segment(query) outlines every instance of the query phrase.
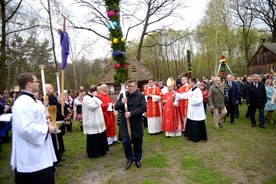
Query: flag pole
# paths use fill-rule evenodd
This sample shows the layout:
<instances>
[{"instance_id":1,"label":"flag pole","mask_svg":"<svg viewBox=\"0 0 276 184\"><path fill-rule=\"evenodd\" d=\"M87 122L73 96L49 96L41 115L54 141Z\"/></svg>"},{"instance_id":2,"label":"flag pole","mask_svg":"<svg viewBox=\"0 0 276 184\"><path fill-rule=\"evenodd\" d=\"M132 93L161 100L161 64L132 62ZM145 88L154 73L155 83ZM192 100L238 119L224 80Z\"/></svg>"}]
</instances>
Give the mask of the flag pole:
<instances>
[{"instance_id":1,"label":"flag pole","mask_svg":"<svg viewBox=\"0 0 276 184\"><path fill-rule=\"evenodd\" d=\"M127 127L128 135L129 135L129 139L132 140L132 136L130 122L129 118L126 118ZM121 87L123 96L123 98L126 98L125 84L121 83ZM128 108L127 103L124 104L125 110L125 112L128 112Z\"/></svg>"},{"instance_id":2,"label":"flag pole","mask_svg":"<svg viewBox=\"0 0 276 184\"><path fill-rule=\"evenodd\" d=\"M39 65L39 67L41 71L42 86L43 96L46 96L45 79L44 70L45 69L45 65Z\"/></svg>"},{"instance_id":3,"label":"flag pole","mask_svg":"<svg viewBox=\"0 0 276 184\"><path fill-rule=\"evenodd\" d=\"M62 94L61 93L60 89L60 85L59 74L60 76L59 72L57 72L55 73L57 81L57 85L58 95Z\"/></svg>"},{"instance_id":4,"label":"flag pole","mask_svg":"<svg viewBox=\"0 0 276 184\"><path fill-rule=\"evenodd\" d=\"M62 101L64 98L64 69L62 69L61 72L61 91ZM67 17L63 16L63 31L66 31L66 18ZM63 116L64 114L64 108L62 106L61 110Z\"/></svg>"}]
</instances>

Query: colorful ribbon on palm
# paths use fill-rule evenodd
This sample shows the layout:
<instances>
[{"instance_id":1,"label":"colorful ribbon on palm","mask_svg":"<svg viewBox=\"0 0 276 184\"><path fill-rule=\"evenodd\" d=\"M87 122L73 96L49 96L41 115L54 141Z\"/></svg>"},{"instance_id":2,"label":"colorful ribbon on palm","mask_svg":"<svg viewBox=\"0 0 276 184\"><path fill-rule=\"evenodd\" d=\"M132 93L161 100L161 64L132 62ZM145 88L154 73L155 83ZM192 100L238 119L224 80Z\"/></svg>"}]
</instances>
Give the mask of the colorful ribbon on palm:
<instances>
[{"instance_id":1,"label":"colorful ribbon on palm","mask_svg":"<svg viewBox=\"0 0 276 184\"><path fill-rule=\"evenodd\" d=\"M188 68L188 76L189 78L192 77L192 64L190 54L190 50L187 50L187 54Z\"/></svg>"},{"instance_id":2,"label":"colorful ribbon on palm","mask_svg":"<svg viewBox=\"0 0 276 184\"><path fill-rule=\"evenodd\" d=\"M226 79L226 70L227 66L226 65L226 61L225 56L222 55L221 58L220 64L221 62L220 67L220 75L221 81L225 81Z\"/></svg>"},{"instance_id":3,"label":"colorful ribbon on palm","mask_svg":"<svg viewBox=\"0 0 276 184\"><path fill-rule=\"evenodd\" d=\"M123 37L122 27L120 23L120 8L119 3L120 5L120 0L105 0L107 15L109 19L107 27L108 28L110 33L109 38L110 36L110 42L112 50L112 57L114 61L114 66L115 70L114 77L114 82L118 84L120 83L124 83L127 81L128 77L128 64L125 52L126 47L125 43L125 39Z\"/></svg>"}]
</instances>

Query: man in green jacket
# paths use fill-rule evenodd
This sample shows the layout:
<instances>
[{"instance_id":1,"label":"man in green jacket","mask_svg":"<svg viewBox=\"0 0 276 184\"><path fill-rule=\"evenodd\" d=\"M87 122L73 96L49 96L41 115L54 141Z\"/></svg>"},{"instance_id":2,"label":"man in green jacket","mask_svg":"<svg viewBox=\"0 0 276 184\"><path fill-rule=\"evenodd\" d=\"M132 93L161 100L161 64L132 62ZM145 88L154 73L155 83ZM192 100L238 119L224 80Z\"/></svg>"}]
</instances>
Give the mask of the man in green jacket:
<instances>
[{"instance_id":1,"label":"man in green jacket","mask_svg":"<svg viewBox=\"0 0 276 184\"><path fill-rule=\"evenodd\" d=\"M218 127L222 127L222 124L220 123L224 122L225 117L227 113L226 106L225 107L224 89L222 85L219 77L216 77L214 80L215 84L210 87L209 92L208 99L210 108L213 110L213 114L214 120L215 129L219 131L221 129ZM219 117L219 112L221 113Z\"/></svg>"}]
</instances>

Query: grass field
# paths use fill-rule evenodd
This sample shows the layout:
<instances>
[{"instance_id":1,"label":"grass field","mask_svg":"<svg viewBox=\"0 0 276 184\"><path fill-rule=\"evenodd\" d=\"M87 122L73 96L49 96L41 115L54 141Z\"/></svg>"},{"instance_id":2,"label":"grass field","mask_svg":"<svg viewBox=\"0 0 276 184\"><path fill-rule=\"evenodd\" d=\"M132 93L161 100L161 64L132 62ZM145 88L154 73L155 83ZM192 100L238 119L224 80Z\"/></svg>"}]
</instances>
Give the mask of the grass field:
<instances>
[{"instance_id":1,"label":"grass field","mask_svg":"<svg viewBox=\"0 0 276 184\"><path fill-rule=\"evenodd\" d=\"M208 135L208 141L203 141L196 143L189 141L183 136L175 138L165 138L164 134L154 135L148 135L147 129L144 130L142 168L140 169L136 168L134 163L128 171L124 169L126 161L123 150L122 144L118 144L110 146L110 150L106 156L95 159L88 159L85 151L86 141L86 136L81 133L77 122L74 122L73 127L74 132L65 134L64 139L66 151L63 156L67 158L62 167L57 167L55 177L56 183L65 184L73 184L80 183L89 184L93 183L116 184L123 183L130 184L181 183L190 184L194 183L203 184L272 184L276 184L276 124L265 123L266 129L262 129L258 127L252 128L249 119L244 118L246 107L243 103L240 107L241 118L235 120L235 124L231 125L228 117L221 131L216 131L213 126L213 121L209 109L207 112L207 118L206 123ZM0 161L0 184L14 183L14 173L9 165L11 149L11 141L2 145L2 158ZM274 113L274 120L276 120L276 113ZM258 120L258 112L256 116Z\"/></svg>"}]
</instances>

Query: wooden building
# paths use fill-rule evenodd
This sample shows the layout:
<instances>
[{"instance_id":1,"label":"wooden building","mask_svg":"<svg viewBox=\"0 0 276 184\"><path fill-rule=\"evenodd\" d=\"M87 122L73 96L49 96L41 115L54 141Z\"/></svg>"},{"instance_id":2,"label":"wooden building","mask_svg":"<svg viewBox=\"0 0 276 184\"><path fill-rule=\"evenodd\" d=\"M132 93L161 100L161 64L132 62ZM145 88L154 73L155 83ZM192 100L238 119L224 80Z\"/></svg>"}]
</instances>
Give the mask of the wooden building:
<instances>
[{"instance_id":1,"label":"wooden building","mask_svg":"<svg viewBox=\"0 0 276 184\"><path fill-rule=\"evenodd\" d=\"M269 73L272 68L275 72L276 70L276 43L265 43L260 46L260 47L251 60L247 66L248 68L248 73L251 74Z\"/></svg>"},{"instance_id":2,"label":"wooden building","mask_svg":"<svg viewBox=\"0 0 276 184\"><path fill-rule=\"evenodd\" d=\"M130 65L128 67L128 78L137 80L138 84L138 87L142 92L144 88L142 87L146 84L147 84L149 79L153 79L153 75L142 65L142 63L135 59L129 59L128 61ZM115 84L114 82L114 78L113 78L115 70L114 67L114 62L110 60L109 60L107 65L104 70L102 74L99 78L98 84L100 85L103 84L107 84L109 88L110 94L110 95L114 101L117 97L120 92L121 88L121 85L119 84Z\"/></svg>"}]
</instances>

